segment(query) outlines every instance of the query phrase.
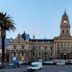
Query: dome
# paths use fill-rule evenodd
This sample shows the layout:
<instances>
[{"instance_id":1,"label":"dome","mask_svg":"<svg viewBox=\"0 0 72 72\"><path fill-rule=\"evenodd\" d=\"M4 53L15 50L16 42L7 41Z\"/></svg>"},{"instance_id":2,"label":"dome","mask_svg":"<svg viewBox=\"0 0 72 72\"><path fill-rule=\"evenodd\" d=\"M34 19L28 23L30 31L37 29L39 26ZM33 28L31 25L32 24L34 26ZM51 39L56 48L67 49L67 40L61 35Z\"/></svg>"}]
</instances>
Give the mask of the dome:
<instances>
[{"instance_id":1,"label":"dome","mask_svg":"<svg viewBox=\"0 0 72 72\"><path fill-rule=\"evenodd\" d=\"M66 13L66 11L65 11L62 17L62 20L68 20L68 15Z\"/></svg>"},{"instance_id":2,"label":"dome","mask_svg":"<svg viewBox=\"0 0 72 72\"><path fill-rule=\"evenodd\" d=\"M70 25L68 16L66 12L67 11L65 11L62 17L61 26L60 24L61 29L63 27L67 28L70 28Z\"/></svg>"}]
</instances>

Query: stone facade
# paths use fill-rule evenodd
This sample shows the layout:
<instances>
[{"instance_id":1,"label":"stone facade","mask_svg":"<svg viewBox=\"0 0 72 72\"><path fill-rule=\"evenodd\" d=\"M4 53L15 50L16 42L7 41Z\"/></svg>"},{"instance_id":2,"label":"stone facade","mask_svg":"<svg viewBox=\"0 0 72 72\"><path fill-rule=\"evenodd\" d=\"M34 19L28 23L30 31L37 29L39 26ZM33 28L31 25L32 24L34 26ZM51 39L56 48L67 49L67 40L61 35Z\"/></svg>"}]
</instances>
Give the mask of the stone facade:
<instances>
[{"instance_id":1,"label":"stone facade","mask_svg":"<svg viewBox=\"0 0 72 72\"><path fill-rule=\"evenodd\" d=\"M55 39L34 39L36 38L32 39L28 38L29 39L23 38L26 37L19 34L18 35L16 39L12 39L11 37L10 42L10 48L6 50L8 51L10 55L10 58L11 60L14 55L15 57L16 55L17 59L29 62L30 61L35 60L33 61L37 60L36 61L40 59L44 60L42 61L53 59L71 59L72 57L72 38L70 34L70 25L68 15L66 13L66 11L65 11L62 17L61 23L60 26L60 35L59 36L54 38Z\"/></svg>"}]
</instances>

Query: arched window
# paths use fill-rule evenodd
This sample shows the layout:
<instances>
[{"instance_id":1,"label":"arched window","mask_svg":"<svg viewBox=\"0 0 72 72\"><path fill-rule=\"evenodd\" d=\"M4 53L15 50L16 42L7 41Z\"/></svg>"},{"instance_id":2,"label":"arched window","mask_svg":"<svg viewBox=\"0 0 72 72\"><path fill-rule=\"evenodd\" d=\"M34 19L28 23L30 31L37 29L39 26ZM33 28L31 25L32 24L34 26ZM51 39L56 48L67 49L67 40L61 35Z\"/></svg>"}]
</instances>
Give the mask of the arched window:
<instances>
[{"instance_id":1,"label":"arched window","mask_svg":"<svg viewBox=\"0 0 72 72\"><path fill-rule=\"evenodd\" d=\"M64 33L64 30L61 32Z\"/></svg>"},{"instance_id":2,"label":"arched window","mask_svg":"<svg viewBox=\"0 0 72 72\"><path fill-rule=\"evenodd\" d=\"M16 45L14 45L14 49L16 49Z\"/></svg>"}]
</instances>

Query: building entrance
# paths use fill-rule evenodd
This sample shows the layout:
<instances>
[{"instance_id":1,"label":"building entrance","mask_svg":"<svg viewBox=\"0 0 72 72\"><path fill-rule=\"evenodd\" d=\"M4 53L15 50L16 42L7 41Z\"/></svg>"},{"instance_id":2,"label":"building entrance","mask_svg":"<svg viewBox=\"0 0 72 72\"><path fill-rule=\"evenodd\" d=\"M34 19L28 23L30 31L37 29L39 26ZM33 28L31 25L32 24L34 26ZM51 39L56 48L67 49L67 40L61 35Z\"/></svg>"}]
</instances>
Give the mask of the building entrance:
<instances>
[{"instance_id":1,"label":"building entrance","mask_svg":"<svg viewBox=\"0 0 72 72\"><path fill-rule=\"evenodd\" d=\"M61 59L69 59L69 54L67 53L61 53Z\"/></svg>"}]
</instances>

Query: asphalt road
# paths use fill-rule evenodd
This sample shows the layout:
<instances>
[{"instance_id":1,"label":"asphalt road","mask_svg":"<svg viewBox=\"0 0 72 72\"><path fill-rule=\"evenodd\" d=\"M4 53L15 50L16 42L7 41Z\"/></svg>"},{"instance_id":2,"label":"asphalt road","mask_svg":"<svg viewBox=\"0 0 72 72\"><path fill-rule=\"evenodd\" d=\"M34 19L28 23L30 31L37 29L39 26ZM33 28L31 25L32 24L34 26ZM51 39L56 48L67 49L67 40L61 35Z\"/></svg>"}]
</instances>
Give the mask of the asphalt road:
<instances>
[{"instance_id":1,"label":"asphalt road","mask_svg":"<svg viewBox=\"0 0 72 72\"><path fill-rule=\"evenodd\" d=\"M62 66L52 65L46 65L48 66L43 66L43 68L35 72L72 72L72 65L66 65ZM25 72L25 70L26 70L28 66L23 66L19 68L6 69L0 69L0 72Z\"/></svg>"},{"instance_id":2,"label":"asphalt road","mask_svg":"<svg viewBox=\"0 0 72 72\"><path fill-rule=\"evenodd\" d=\"M72 66L70 65L59 66L55 65L54 66L53 65L49 66L45 66L40 70L36 72L72 72Z\"/></svg>"},{"instance_id":3,"label":"asphalt road","mask_svg":"<svg viewBox=\"0 0 72 72\"><path fill-rule=\"evenodd\" d=\"M22 72L26 71L26 70L28 66L22 66L18 68L14 68L4 69L0 69L0 72Z\"/></svg>"}]
</instances>

